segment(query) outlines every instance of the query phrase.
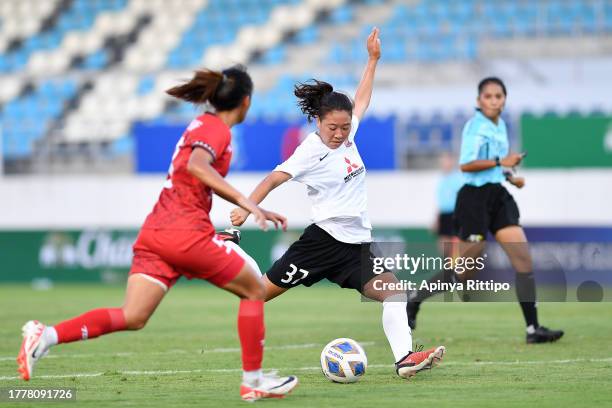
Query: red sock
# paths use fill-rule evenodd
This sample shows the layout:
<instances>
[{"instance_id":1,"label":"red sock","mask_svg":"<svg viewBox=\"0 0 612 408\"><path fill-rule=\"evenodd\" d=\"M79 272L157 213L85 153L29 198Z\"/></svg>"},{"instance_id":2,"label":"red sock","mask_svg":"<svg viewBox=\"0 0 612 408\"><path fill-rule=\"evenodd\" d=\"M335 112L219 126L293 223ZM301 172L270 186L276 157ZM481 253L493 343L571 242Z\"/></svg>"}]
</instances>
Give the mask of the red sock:
<instances>
[{"instance_id":1,"label":"red sock","mask_svg":"<svg viewBox=\"0 0 612 408\"><path fill-rule=\"evenodd\" d=\"M265 332L264 317L264 302L257 300L246 300L241 300L238 315L238 331L240 339L242 351L243 370L248 371L259 370L262 364Z\"/></svg>"},{"instance_id":2,"label":"red sock","mask_svg":"<svg viewBox=\"0 0 612 408\"><path fill-rule=\"evenodd\" d=\"M124 315L122 309L118 308L105 308L92 310L72 319L64 321L54 326L58 336L58 343L65 343L95 338L101 335L126 329L126 324Z\"/></svg>"}]
</instances>

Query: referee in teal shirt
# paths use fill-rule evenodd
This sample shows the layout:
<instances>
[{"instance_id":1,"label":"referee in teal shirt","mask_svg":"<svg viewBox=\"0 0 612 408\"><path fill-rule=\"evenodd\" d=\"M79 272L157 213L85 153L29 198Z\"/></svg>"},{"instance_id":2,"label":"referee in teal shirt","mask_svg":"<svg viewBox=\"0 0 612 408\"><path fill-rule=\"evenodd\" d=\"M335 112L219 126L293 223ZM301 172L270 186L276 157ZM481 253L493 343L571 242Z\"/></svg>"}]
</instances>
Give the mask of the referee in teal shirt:
<instances>
[{"instance_id":1,"label":"referee in teal shirt","mask_svg":"<svg viewBox=\"0 0 612 408\"><path fill-rule=\"evenodd\" d=\"M525 234L519 222L519 212L516 202L501 183L506 180L520 189L524 186L524 179L513 175L509 170L505 172L504 168L513 168L520 164L525 154L510 153L506 125L501 116L506 100L507 92L504 83L497 77L487 77L478 84L477 112L464 126L459 164L464 176L464 185L458 194L454 212L455 231L460 239L460 253L462 257L478 258L483 253L487 232L491 233L503 248L516 272L516 292L526 323L526 343L540 343L558 341L565 334L560 330L552 330L539 325L536 298L536 290L532 266L532 261ZM412 311L418 311L418 307L412 307ZM416 313L412 319L416 322Z\"/></svg>"}]
</instances>

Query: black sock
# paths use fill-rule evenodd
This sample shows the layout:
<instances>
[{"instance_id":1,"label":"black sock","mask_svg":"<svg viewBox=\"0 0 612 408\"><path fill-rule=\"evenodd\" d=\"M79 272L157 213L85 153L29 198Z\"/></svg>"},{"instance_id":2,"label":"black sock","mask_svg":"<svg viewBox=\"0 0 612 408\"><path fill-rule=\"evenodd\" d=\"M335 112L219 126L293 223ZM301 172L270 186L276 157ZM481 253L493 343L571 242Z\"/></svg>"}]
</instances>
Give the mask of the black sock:
<instances>
[{"instance_id":1,"label":"black sock","mask_svg":"<svg viewBox=\"0 0 612 408\"><path fill-rule=\"evenodd\" d=\"M539 327L538 321L536 303L536 290L534 276L532 272L527 273L516 273L516 292L524 317L527 326L532 326L535 328Z\"/></svg>"},{"instance_id":2,"label":"black sock","mask_svg":"<svg viewBox=\"0 0 612 408\"><path fill-rule=\"evenodd\" d=\"M436 274L432 278L428 279L428 283L440 281L444 283L449 283L453 282L453 278L454 270L449 270L443 269ZM409 297L409 302L415 302L420 303L432 296L439 293L446 292L445 290L437 290L433 291L425 290L418 290L415 296L411 300Z\"/></svg>"}]
</instances>

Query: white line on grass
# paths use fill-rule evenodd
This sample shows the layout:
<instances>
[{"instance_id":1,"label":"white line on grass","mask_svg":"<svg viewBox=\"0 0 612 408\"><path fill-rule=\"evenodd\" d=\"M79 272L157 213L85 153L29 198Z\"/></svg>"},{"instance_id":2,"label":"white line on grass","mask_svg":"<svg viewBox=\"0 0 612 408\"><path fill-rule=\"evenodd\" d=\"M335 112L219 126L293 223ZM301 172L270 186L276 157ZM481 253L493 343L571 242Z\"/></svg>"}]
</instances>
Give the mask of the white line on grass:
<instances>
[{"instance_id":1,"label":"white line on grass","mask_svg":"<svg viewBox=\"0 0 612 408\"><path fill-rule=\"evenodd\" d=\"M241 348L215 348L213 349L195 349L191 350L181 349L173 349L165 351L152 352L148 353L136 352L100 353L70 354L51 354L44 359L73 358L90 358L113 357L125 357L149 355L189 354L227 353L236 353L240 352ZM265 347L265 350L280 350L303 349L322 347L320 343L307 343L305 344L295 344L275 346L269 346ZM17 356L4 356L0 358L0 362L5 361L15 361ZM370 346L376 343L372 341L360 342L361 345L366 346Z\"/></svg>"},{"instance_id":2,"label":"white line on grass","mask_svg":"<svg viewBox=\"0 0 612 408\"><path fill-rule=\"evenodd\" d=\"M170 375L185 374L210 373L227 373L240 372L243 370L236 368L230 369L206 369L184 370L139 371L134 371L130 370L124 371L117 371L106 373L102 372L92 373L79 373L63 375L46 375L36 376L36 378L43 379L83 378L98 377L106 375L121 375L144 376ZM530 361L490 361L454 362L442 363L443 366L469 366L492 365L522 365L526 364L533 365L560 364L570 364L586 362L587 363L612 362L612 357L607 358L593 359L542 360ZM276 368L272 368L269 370L298 371L319 371L321 368L317 366L315 367L285 368L280 369ZM392 368L392 365L382 364L372 364L367 368ZM0 376L0 381L16 380L20 378L16 376Z\"/></svg>"}]
</instances>

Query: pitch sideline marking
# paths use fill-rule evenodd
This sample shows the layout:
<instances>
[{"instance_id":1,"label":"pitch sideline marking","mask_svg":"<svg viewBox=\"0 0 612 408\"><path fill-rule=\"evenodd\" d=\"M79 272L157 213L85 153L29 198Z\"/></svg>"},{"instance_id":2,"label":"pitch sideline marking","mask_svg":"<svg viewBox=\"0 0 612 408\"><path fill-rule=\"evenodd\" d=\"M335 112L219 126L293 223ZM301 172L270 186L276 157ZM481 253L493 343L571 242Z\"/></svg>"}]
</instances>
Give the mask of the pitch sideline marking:
<instances>
[{"instance_id":1,"label":"pitch sideline marking","mask_svg":"<svg viewBox=\"0 0 612 408\"><path fill-rule=\"evenodd\" d=\"M46 359L70 358L115 357L124 357L148 355L184 354L198 354L221 353L238 353L242 350L239 348L216 348L212 349L189 350L183 349L173 349L164 351L145 353L131 352L105 353L66 354L52 354L44 358ZM295 344L276 346L266 346L264 350L280 350L303 349L319 347L322 345L318 343L308 343L304 344ZM4 356L0 358L0 362L5 361L15 361L16 356ZM366 346L370 346L377 343L370 341L360 342L361 345Z\"/></svg>"},{"instance_id":2,"label":"pitch sideline marking","mask_svg":"<svg viewBox=\"0 0 612 408\"><path fill-rule=\"evenodd\" d=\"M460 366L499 365L517 365L528 364L532 365L555 364L569 364L585 362L589 363L606 362L612 362L612 357L607 358L591 359L542 360L528 361L490 361L468 362L454 362L442 363L446 366ZM242 372L242 369L198 369L194 370L172 370L150 371L135 371L129 370L112 372L112 374L123 375L143 376L152 375L169 375L184 374L207 373L219 373ZM35 378L46 379L79 378L88 378L104 376L105 372L98 372L96 373L79 373L63 375L44 375L38 376ZM318 371L321 367L302 367L298 368L271 368L268 370L307 371ZM0 376L0 381L18 380L21 377L15 376ZM367 368L389 368L393 367L392 365L380 364L370 365Z\"/></svg>"}]
</instances>

